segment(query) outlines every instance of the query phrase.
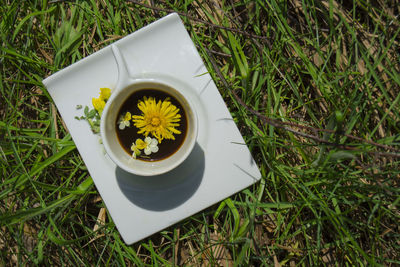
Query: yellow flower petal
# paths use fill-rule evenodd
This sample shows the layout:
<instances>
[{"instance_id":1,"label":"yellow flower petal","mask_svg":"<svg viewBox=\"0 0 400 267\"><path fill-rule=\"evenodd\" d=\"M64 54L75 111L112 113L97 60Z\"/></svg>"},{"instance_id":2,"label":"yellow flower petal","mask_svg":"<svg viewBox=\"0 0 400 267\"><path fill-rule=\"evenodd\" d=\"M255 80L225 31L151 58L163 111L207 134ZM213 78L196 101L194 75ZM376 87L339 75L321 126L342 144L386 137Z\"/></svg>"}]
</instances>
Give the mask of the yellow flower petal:
<instances>
[{"instance_id":1,"label":"yellow flower petal","mask_svg":"<svg viewBox=\"0 0 400 267\"><path fill-rule=\"evenodd\" d=\"M140 150L138 149L134 143L133 143L131 147L131 151L133 151L132 156L134 159L141 154Z\"/></svg>"},{"instance_id":2,"label":"yellow flower petal","mask_svg":"<svg viewBox=\"0 0 400 267\"><path fill-rule=\"evenodd\" d=\"M108 100L111 95L111 90L108 88L100 88L100 99L105 101Z\"/></svg>"},{"instance_id":3,"label":"yellow flower petal","mask_svg":"<svg viewBox=\"0 0 400 267\"><path fill-rule=\"evenodd\" d=\"M125 116L124 117L124 121L128 121L131 120L132 117L130 112L126 112Z\"/></svg>"},{"instance_id":4,"label":"yellow flower petal","mask_svg":"<svg viewBox=\"0 0 400 267\"><path fill-rule=\"evenodd\" d=\"M95 109L100 113L104 109L105 105L105 101L99 98L92 98L92 104Z\"/></svg>"},{"instance_id":5,"label":"yellow flower petal","mask_svg":"<svg viewBox=\"0 0 400 267\"><path fill-rule=\"evenodd\" d=\"M136 141L136 147L141 150L145 148L146 148L147 145L146 142L142 141L144 140L138 139Z\"/></svg>"}]
</instances>

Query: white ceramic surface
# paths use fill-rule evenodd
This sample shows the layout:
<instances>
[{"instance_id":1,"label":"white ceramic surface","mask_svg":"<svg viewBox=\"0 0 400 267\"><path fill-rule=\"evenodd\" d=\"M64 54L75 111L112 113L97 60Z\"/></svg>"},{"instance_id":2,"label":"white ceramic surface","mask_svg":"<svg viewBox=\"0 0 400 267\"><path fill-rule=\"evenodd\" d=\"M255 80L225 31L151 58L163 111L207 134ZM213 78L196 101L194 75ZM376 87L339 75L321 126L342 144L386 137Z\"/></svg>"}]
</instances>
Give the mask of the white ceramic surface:
<instances>
[{"instance_id":1,"label":"white ceramic surface","mask_svg":"<svg viewBox=\"0 0 400 267\"><path fill-rule=\"evenodd\" d=\"M196 142L198 129L197 116L196 111L192 103L196 98L195 90L188 85L182 86L181 83L174 83L175 79L171 78L164 74L147 74L140 77L131 76L128 72L122 55L116 43L111 46L118 68L118 79L116 88L114 88L111 96L108 100L103 112L101 119L101 132L102 142L108 155L117 166L130 173L143 176L149 176L160 175L172 170L181 164L189 155L192 151ZM126 99L134 92L147 88L151 88L160 90L166 92L179 101L186 113L188 124L188 128L185 139L179 150L171 156L159 161L152 162L135 159L124 150L120 144L116 133L117 123L116 123L119 110Z\"/></svg>"},{"instance_id":2,"label":"white ceramic surface","mask_svg":"<svg viewBox=\"0 0 400 267\"><path fill-rule=\"evenodd\" d=\"M138 241L206 208L247 187L259 180L261 175L221 96L206 69L178 14L171 14L135 32L116 42L125 59L132 77L149 77L153 73L163 74L175 83L179 84L193 96L193 101L198 117L198 134L196 143L192 152L186 160L175 169L162 175L147 177L133 175L119 168L104 152L104 148L99 143L99 136L92 134L87 122L79 121L73 117L82 115L82 111L75 108L78 104L91 106L91 99L98 96L99 88L104 87L115 88L118 77L118 70L110 46L103 49L56 73L43 81L59 110L98 190L104 201L124 241L128 244Z\"/></svg>"}]
</instances>

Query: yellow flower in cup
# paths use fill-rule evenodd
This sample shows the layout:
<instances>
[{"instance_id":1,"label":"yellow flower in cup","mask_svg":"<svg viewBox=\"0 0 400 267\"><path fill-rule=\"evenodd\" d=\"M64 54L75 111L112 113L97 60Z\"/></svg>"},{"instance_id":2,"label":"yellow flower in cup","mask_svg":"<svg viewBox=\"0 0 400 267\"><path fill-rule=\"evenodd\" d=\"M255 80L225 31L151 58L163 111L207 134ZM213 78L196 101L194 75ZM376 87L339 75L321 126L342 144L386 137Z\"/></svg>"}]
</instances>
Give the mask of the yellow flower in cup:
<instances>
[{"instance_id":1,"label":"yellow flower in cup","mask_svg":"<svg viewBox=\"0 0 400 267\"><path fill-rule=\"evenodd\" d=\"M158 145L158 143L157 139L149 137L146 137L143 142L141 139L136 140L140 142L140 148L143 149L144 149L144 153L147 155L151 155L149 154L154 153L158 152L159 149L157 145Z\"/></svg>"},{"instance_id":2,"label":"yellow flower in cup","mask_svg":"<svg viewBox=\"0 0 400 267\"><path fill-rule=\"evenodd\" d=\"M142 115L133 115L132 120L137 128L139 128L138 134L142 134L146 137L150 134L157 138L159 143L164 139L170 139L175 140L174 134L181 134L181 132L175 128L179 126L181 116L178 112L180 110L167 99L163 101L159 100L158 102L152 97L144 97L144 99L138 103L138 108L142 111Z\"/></svg>"},{"instance_id":3,"label":"yellow flower in cup","mask_svg":"<svg viewBox=\"0 0 400 267\"><path fill-rule=\"evenodd\" d=\"M136 142L137 143L132 143L131 150L133 151L132 156L135 160L137 157L137 155L138 157L141 153L139 149L138 145L140 145L140 142L137 141L140 140L141 142L141 139L137 139Z\"/></svg>"},{"instance_id":4,"label":"yellow flower in cup","mask_svg":"<svg viewBox=\"0 0 400 267\"><path fill-rule=\"evenodd\" d=\"M125 127L130 127L130 123L131 117L132 117L130 112L126 112L124 116L120 115L122 116L120 117L118 122L119 126L120 131L121 130L125 129Z\"/></svg>"},{"instance_id":5,"label":"yellow flower in cup","mask_svg":"<svg viewBox=\"0 0 400 267\"><path fill-rule=\"evenodd\" d=\"M151 153L155 153L159 151L157 139L149 137L144 138L144 142L142 139L138 138L135 143L132 143L131 149L133 152L132 157L135 158L141 154L141 151L139 150L144 150L145 155L150 155Z\"/></svg>"}]
</instances>

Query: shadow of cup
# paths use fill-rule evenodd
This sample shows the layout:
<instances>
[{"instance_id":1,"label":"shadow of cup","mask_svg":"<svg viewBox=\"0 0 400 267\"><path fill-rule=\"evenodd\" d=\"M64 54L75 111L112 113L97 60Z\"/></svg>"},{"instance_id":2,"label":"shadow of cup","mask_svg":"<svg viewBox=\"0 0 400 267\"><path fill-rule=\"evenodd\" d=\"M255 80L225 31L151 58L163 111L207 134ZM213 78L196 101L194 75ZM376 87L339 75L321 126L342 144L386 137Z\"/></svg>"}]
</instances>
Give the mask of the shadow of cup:
<instances>
[{"instance_id":1,"label":"shadow of cup","mask_svg":"<svg viewBox=\"0 0 400 267\"><path fill-rule=\"evenodd\" d=\"M173 170L163 174L150 177L144 176L140 176L129 173L118 167L115 171L117 182L124 195L134 204L144 209L156 211L161 211L173 209L181 205L189 199L197 190L202 180L205 167L205 157L204 152L200 146L196 143L191 153L186 160Z\"/></svg>"}]
</instances>

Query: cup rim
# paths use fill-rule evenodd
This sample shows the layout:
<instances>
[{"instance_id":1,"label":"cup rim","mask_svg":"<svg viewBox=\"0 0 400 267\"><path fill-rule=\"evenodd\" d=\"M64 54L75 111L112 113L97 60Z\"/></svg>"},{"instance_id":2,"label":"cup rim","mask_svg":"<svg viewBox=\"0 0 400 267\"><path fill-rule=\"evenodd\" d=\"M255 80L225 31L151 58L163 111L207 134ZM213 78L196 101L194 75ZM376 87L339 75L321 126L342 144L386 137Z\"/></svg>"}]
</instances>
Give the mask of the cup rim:
<instances>
[{"instance_id":1,"label":"cup rim","mask_svg":"<svg viewBox=\"0 0 400 267\"><path fill-rule=\"evenodd\" d=\"M124 88L112 93L106 104L101 117L100 130L103 145L107 154L116 165L127 172L137 175L144 176L154 176L163 174L172 170L181 164L191 153L195 145L198 132L198 120L196 111L190 98L190 94L186 94L184 90L179 90L179 86L171 83L156 75L147 76L148 77L132 78L131 80ZM137 160L146 164L147 164L148 168L135 168L127 164L121 160L110 146L107 134L106 125L107 116L111 116L109 110L115 100L120 94L136 85L148 83L161 85L162 87L171 89L174 91L173 96L176 94L181 96L186 103L180 103L185 108L187 119L192 121L190 124L188 120L188 129L184 140L180 148L176 152L164 159L157 161L147 161ZM179 157L175 154L184 147L185 144L186 150ZM132 93L136 91L144 89L144 88L131 89ZM169 159L169 160L167 165L161 165ZM170 94L172 93L167 90L162 90ZM112 129L116 130L116 123ZM188 137L189 133L191 133L193 137ZM133 158L131 162L137 162ZM120 108L122 104L116 107ZM143 165L141 163L136 165ZM158 166L156 169L153 167Z\"/></svg>"}]
</instances>

